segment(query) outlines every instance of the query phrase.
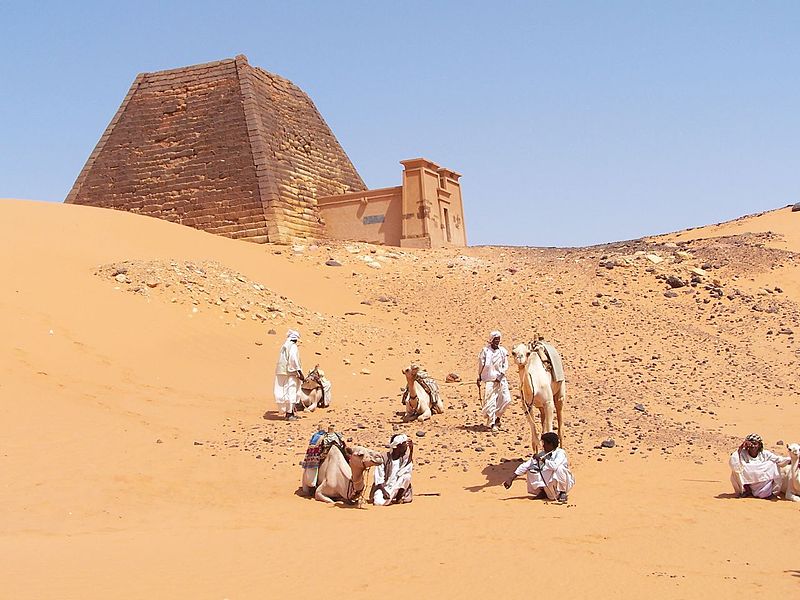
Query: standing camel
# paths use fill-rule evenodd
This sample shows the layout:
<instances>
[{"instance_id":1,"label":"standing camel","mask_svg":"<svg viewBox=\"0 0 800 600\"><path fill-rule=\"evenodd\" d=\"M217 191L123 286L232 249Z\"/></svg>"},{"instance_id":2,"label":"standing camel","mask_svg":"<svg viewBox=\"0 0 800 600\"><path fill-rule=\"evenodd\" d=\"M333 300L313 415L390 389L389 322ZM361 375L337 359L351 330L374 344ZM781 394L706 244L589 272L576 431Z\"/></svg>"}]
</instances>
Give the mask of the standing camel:
<instances>
[{"instance_id":1,"label":"standing camel","mask_svg":"<svg viewBox=\"0 0 800 600\"><path fill-rule=\"evenodd\" d=\"M554 431L553 424L554 416L557 420L557 433L563 445L562 428L562 409L566 394L566 383L563 379L559 381L546 369L532 342L528 344L519 344L513 348L512 353L518 368L522 392L523 408L531 429L531 446L534 453L539 451L539 436L533 411L534 406L538 409L543 433Z\"/></svg>"},{"instance_id":2,"label":"standing camel","mask_svg":"<svg viewBox=\"0 0 800 600\"><path fill-rule=\"evenodd\" d=\"M433 413L442 414L444 409L443 402L438 392L438 385L421 370L418 365L412 364L401 372L406 376L407 384L403 399L406 409L405 421L415 420L424 421L430 418ZM421 380L425 379L425 385Z\"/></svg>"}]
</instances>

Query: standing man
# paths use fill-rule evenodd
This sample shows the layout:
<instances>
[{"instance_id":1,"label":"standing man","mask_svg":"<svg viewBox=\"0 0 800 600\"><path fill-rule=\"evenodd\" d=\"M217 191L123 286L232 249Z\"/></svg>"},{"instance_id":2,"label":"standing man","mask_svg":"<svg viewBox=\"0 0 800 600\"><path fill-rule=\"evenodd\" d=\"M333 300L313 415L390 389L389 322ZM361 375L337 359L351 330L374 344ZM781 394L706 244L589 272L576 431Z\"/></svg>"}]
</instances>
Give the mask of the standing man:
<instances>
[{"instance_id":1,"label":"standing man","mask_svg":"<svg viewBox=\"0 0 800 600\"><path fill-rule=\"evenodd\" d=\"M575 481L569 467L568 457L563 449L559 447L560 443L558 435L554 432L547 432L542 435L541 439L544 450L533 456L518 467L510 478L504 482L504 487L509 490L515 478L527 473L527 490L536 498L545 497L551 500L556 500L560 503L566 503L568 499L568 493L574 485Z\"/></svg>"},{"instance_id":2,"label":"standing man","mask_svg":"<svg viewBox=\"0 0 800 600\"><path fill-rule=\"evenodd\" d=\"M508 358L508 351L500 345L501 335L500 331L491 331L488 343L481 351L479 355L479 369L477 383L479 391L482 381L485 385L483 399L484 403L482 411L486 418L486 424L495 433L499 430L501 417L511 401L511 395L506 374L509 365Z\"/></svg>"},{"instance_id":3,"label":"standing man","mask_svg":"<svg viewBox=\"0 0 800 600\"><path fill-rule=\"evenodd\" d=\"M297 403L297 393L304 378L301 368L299 349L297 344L301 335L296 331L290 329L287 333L287 338L280 350L275 372L274 391L275 400L287 420L291 421L298 420L294 410Z\"/></svg>"}]
</instances>

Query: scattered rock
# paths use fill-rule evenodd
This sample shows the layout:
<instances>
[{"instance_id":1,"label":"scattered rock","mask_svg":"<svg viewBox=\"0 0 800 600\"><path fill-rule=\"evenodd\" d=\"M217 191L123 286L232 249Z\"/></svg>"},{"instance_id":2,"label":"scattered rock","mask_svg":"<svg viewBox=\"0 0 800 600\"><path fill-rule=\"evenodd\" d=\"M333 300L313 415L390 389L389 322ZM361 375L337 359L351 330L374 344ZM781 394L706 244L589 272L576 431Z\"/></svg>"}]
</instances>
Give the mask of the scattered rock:
<instances>
[{"instance_id":1,"label":"scattered rock","mask_svg":"<svg viewBox=\"0 0 800 600\"><path fill-rule=\"evenodd\" d=\"M687 283L675 275L671 275L666 278L666 283L672 288L677 288L686 287Z\"/></svg>"},{"instance_id":2,"label":"scattered rock","mask_svg":"<svg viewBox=\"0 0 800 600\"><path fill-rule=\"evenodd\" d=\"M371 372L370 370L366 368L362 368L360 372L360 373L364 375L368 375L372 373Z\"/></svg>"},{"instance_id":3,"label":"scattered rock","mask_svg":"<svg viewBox=\"0 0 800 600\"><path fill-rule=\"evenodd\" d=\"M269 329L267 333L270 335L276 335L276 330L274 329Z\"/></svg>"},{"instance_id":4,"label":"scattered rock","mask_svg":"<svg viewBox=\"0 0 800 600\"><path fill-rule=\"evenodd\" d=\"M678 296L679 295L675 292L671 290L664 292L664 294L663 295L668 298L673 298Z\"/></svg>"},{"instance_id":5,"label":"scattered rock","mask_svg":"<svg viewBox=\"0 0 800 600\"><path fill-rule=\"evenodd\" d=\"M328 259L325 263L325 265L333 267L341 267L342 265L340 262L332 258Z\"/></svg>"},{"instance_id":6,"label":"scattered rock","mask_svg":"<svg viewBox=\"0 0 800 600\"><path fill-rule=\"evenodd\" d=\"M782 440L778 440L776 443L777 446L782 446L786 443Z\"/></svg>"},{"instance_id":7,"label":"scattered rock","mask_svg":"<svg viewBox=\"0 0 800 600\"><path fill-rule=\"evenodd\" d=\"M196 446L202 446L203 444L204 443L199 441L195 441L192 443Z\"/></svg>"},{"instance_id":8,"label":"scattered rock","mask_svg":"<svg viewBox=\"0 0 800 600\"><path fill-rule=\"evenodd\" d=\"M447 383L451 383L460 382L461 380L460 376L456 373L452 372L447 375L445 380Z\"/></svg>"},{"instance_id":9,"label":"scattered rock","mask_svg":"<svg viewBox=\"0 0 800 600\"><path fill-rule=\"evenodd\" d=\"M420 430L418 430L415 435L420 438L425 436L426 435L426 431Z\"/></svg>"},{"instance_id":10,"label":"scattered rock","mask_svg":"<svg viewBox=\"0 0 800 600\"><path fill-rule=\"evenodd\" d=\"M641 412L646 412L645 406L643 404L639 403L637 403L636 405L635 403L634 409Z\"/></svg>"},{"instance_id":11,"label":"scattered rock","mask_svg":"<svg viewBox=\"0 0 800 600\"><path fill-rule=\"evenodd\" d=\"M649 261L654 264L658 264L662 262L663 262L663 258L655 254L649 254L645 255L645 257Z\"/></svg>"},{"instance_id":12,"label":"scattered rock","mask_svg":"<svg viewBox=\"0 0 800 600\"><path fill-rule=\"evenodd\" d=\"M126 275L122 273L118 273L114 278L118 283L127 283L128 279Z\"/></svg>"},{"instance_id":13,"label":"scattered rock","mask_svg":"<svg viewBox=\"0 0 800 600\"><path fill-rule=\"evenodd\" d=\"M600 444L602 448L611 448L615 447L615 440L613 439L609 439L605 440Z\"/></svg>"}]
</instances>

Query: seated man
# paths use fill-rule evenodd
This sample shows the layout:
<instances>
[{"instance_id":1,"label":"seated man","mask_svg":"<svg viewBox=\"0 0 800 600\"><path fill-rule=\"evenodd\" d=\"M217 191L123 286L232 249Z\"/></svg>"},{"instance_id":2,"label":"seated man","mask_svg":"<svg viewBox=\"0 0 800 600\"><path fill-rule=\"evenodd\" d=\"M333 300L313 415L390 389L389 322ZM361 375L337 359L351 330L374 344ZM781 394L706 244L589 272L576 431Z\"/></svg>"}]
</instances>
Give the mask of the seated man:
<instances>
[{"instance_id":1,"label":"seated man","mask_svg":"<svg viewBox=\"0 0 800 600\"><path fill-rule=\"evenodd\" d=\"M372 490L373 503L377 506L387 506L393 504L408 503L412 501L412 493L411 478L413 466L412 456L413 452L413 442L403 433L393 435L390 441L391 451L387 453L383 464L376 465L374 472L374 484Z\"/></svg>"},{"instance_id":2,"label":"seated man","mask_svg":"<svg viewBox=\"0 0 800 600\"><path fill-rule=\"evenodd\" d=\"M763 448L762 437L754 433L747 436L737 451L733 452L729 460L731 471L731 482L738 497L746 497L769 498L774 494L780 493L782 479L779 467L791 463L791 458L779 456Z\"/></svg>"},{"instance_id":3,"label":"seated man","mask_svg":"<svg viewBox=\"0 0 800 600\"><path fill-rule=\"evenodd\" d=\"M510 478L504 482L505 489L509 489L515 478L527 472L527 490L537 498L545 496L551 500L557 500L561 503L567 502L569 490L574 486L574 478L569 469L568 459L565 451L559 447L560 441L558 435L554 432L549 432L542 435L541 439L544 450L540 452L521 464Z\"/></svg>"}]
</instances>

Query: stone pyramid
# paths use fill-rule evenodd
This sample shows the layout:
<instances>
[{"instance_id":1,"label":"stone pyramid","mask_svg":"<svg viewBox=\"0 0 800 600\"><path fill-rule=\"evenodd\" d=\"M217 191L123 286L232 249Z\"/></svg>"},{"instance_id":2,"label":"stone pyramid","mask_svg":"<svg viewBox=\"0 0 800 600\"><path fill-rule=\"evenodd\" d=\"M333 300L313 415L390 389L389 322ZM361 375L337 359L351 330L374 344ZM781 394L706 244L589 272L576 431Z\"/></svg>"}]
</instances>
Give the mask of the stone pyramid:
<instances>
[{"instance_id":1,"label":"stone pyramid","mask_svg":"<svg viewBox=\"0 0 800 600\"><path fill-rule=\"evenodd\" d=\"M228 237L252 241L286 243L299 239L323 237L324 231L315 198L366 190L365 184L309 97L290 81L250 65L244 55L234 59L138 75L67 196L65 202L124 210L172 221Z\"/></svg>"}]
</instances>

